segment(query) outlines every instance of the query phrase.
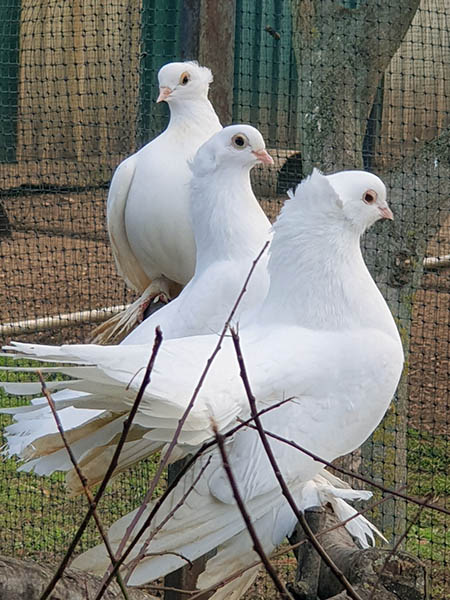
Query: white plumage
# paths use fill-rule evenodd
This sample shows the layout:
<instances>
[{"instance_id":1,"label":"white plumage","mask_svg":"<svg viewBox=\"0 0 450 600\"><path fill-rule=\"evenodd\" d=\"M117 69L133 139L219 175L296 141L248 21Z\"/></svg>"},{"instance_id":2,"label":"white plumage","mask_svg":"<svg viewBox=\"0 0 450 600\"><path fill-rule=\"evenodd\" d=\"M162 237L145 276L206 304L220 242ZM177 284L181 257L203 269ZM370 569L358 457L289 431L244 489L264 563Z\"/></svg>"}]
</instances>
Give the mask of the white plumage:
<instances>
[{"instance_id":1,"label":"white plumage","mask_svg":"<svg viewBox=\"0 0 450 600\"><path fill-rule=\"evenodd\" d=\"M123 340L122 345L152 343L157 325L162 329L164 340L220 331L232 308L248 274L255 257L271 237L270 224L253 193L250 182L250 169L260 161L271 164L272 160L265 150L264 140L256 129L247 125L234 125L218 132L201 147L191 165L193 176L190 185L192 200L190 204L191 221L196 243L196 274L179 296L144 321ZM39 412L27 410L15 413L17 421L5 429L9 454L23 457L25 449L37 438L57 431L53 416L44 397L33 401L37 405L43 405ZM236 320L245 320L245 314L261 303L268 290L267 253L259 262L235 315ZM66 407L60 414L65 430L70 429L96 416L97 412ZM79 397L81 393L68 390L56 391L62 386L57 383L50 387L55 391L53 398L57 402ZM48 474L49 459L46 457L38 463L25 463L23 470L35 469L39 474ZM10 393L26 393L24 384L6 384ZM39 384L33 384L26 389L29 394L39 393ZM236 144L237 137L242 141L242 147ZM116 424L121 427L121 421Z\"/></svg>"},{"instance_id":2,"label":"white plumage","mask_svg":"<svg viewBox=\"0 0 450 600\"><path fill-rule=\"evenodd\" d=\"M167 102L170 109L170 121L166 130L136 153L126 159L117 167L111 182L107 204L107 225L112 248L118 270L128 285L142 295L124 314L116 315L96 330L96 341L104 343L113 339L120 340L140 321L147 305L156 297L166 302L179 293L192 277L195 266L195 242L189 219L189 194L188 185L191 175L188 163L194 156L199 147L221 128L219 120L208 98L208 89L212 79L211 71L192 62L168 63L160 69L158 76L160 91L159 101Z\"/></svg>"},{"instance_id":3,"label":"white plumage","mask_svg":"<svg viewBox=\"0 0 450 600\"><path fill-rule=\"evenodd\" d=\"M269 260L270 289L264 302L240 333L243 353L253 391L260 409L292 395L295 399L262 416L265 429L297 442L328 461L356 449L381 421L397 385L404 361L401 343L392 315L363 262L358 239L367 227L381 217L393 217L386 202L384 185L376 176L356 171L324 176L316 172L298 187L294 197L288 200L277 222ZM101 469L97 463L102 446L106 456L112 437L109 418L130 408L152 345L105 347L89 345L52 347L14 344L11 350L41 360L74 364L59 370L78 379L67 386L89 394L77 400L59 404L104 409L102 427L97 428L86 443L85 425L72 431L75 449L83 468ZM237 553L245 565L255 560L245 529L216 451L212 453L212 460L191 499L157 536L149 552L180 552L192 560L219 544L219 553L212 561L220 562L226 553ZM153 376L137 415L135 433L155 448L169 442L217 339L214 334L166 341L158 355ZM256 432L250 429L240 431L228 445L228 453L234 476L268 553L272 550L294 527L294 519L283 499ZM226 338L179 438L178 455L191 450L211 437L211 417L223 432L250 413L231 341ZM328 495L339 499L338 487L311 478L325 475L320 465L282 442L270 442L282 472L301 509L315 504ZM132 583L144 582L180 566L178 556L147 556L134 571ZM101 570L106 559L100 547L78 560L78 565ZM130 517L124 517L111 530L112 545L117 544ZM223 575L208 567L199 586ZM184 487L191 483L198 465L185 478ZM335 501L335 509L345 513L345 506ZM358 493L350 491L340 495L347 498ZM36 440L36 454L40 452L40 440ZM174 491L172 503L182 490Z\"/></svg>"}]
</instances>

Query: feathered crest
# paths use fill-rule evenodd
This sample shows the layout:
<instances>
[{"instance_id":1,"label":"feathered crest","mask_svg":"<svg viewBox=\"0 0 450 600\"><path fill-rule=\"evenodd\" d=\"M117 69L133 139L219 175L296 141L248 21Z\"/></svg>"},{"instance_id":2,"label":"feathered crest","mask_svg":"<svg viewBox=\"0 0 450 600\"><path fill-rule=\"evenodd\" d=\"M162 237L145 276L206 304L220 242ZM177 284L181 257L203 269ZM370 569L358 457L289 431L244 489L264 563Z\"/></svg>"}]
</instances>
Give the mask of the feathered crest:
<instances>
[{"instance_id":1,"label":"feathered crest","mask_svg":"<svg viewBox=\"0 0 450 600\"><path fill-rule=\"evenodd\" d=\"M194 79L195 79L208 87L213 80L213 76L211 71L208 67L200 66L197 61L186 61L182 62L174 62L168 63L162 66L159 71L158 76L160 83L162 78L166 79L171 77L176 79L186 70L192 71L191 75L194 75Z\"/></svg>"},{"instance_id":2,"label":"feathered crest","mask_svg":"<svg viewBox=\"0 0 450 600\"><path fill-rule=\"evenodd\" d=\"M188 166L194 177L202 177L212 172L215 167L215 159L214 154L211 149L215 142L211 142L212 137L201 146L192 160L188 161Z\"/></svg>"},{"instance_id":3,"label":"feathered crest","mask_svg":"<svg viewBox=\"0 0 450 600\"><path fill-rule=\"evenodd\" d=\"M337 216L340 208L342 208L342 202L339 196L334 189L326 176L321 173L318 169L314 169L311 175L304 180L296 187L295 191L291 189L287 192L288 198L274 226L275 230L287 228L289 224L295 229L299 226L299 220L302 222L308 221L310 217L317 219L316 215L319 212L329 216ZM298 219L293 215L298 214Z\"/></svg>"},{"instance_id":4,"label":"feathered crest","mask_svg":"<svg viewBox=\"0 0 450 600\"><path fill-rule=\"evenodd\" d=\"M199 74L201 79L207 84L210 85L213 81L213 76L212 71L208 67L199 65L198 61L193 60L191 61L186 61L182 64L188 65L196 69Z\"/></svg>"}]
</instances>

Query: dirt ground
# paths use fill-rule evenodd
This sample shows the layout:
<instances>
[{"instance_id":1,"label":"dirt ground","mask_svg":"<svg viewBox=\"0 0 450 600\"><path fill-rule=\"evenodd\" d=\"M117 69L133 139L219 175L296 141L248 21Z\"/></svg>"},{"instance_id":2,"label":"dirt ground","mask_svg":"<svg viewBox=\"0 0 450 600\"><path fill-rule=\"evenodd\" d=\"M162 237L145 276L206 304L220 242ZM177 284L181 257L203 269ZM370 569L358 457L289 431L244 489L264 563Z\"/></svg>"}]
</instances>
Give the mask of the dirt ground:
<instances>
[{"instance_id":1,"label":"dirt ground","mask_svg":"<svg viewBox=\"0 0 450 600\"><path fill-rule=\"evenodd\" d=\"M2 198L1 202L9 218L12 233L10 237L0 237L0 257L2 264L0 275L0 323L7 323L24 319L110 306L129 302L133 297L116 272L105 229L105 209L106 189L76 193L19 194ZM411 426L431 433L449 435L450 421L448 417L450 334L449 310L450 292L450 270L426 273L422 282L422 287L415 295L409 374L410 394L409 418ZM29 339L51 342L84 341L93 326L87 325L29 334ZM428 256L450 254L450 217L443 214L441 231L429 245ZM271 218L277 213L281 203L264 201L263 206Z\"/></svg>"}]
</instances>

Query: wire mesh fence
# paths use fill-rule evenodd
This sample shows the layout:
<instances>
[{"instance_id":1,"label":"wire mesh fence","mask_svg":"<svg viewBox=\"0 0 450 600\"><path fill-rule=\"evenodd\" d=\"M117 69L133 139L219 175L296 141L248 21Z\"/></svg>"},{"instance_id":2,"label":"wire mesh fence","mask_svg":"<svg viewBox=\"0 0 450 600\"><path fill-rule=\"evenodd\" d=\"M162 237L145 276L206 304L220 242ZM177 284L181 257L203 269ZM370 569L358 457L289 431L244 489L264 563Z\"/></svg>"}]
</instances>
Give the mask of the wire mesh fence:
<instances>
[{"instance_id":1,"label":"wire mesh fence","mask_svg":"<svg viewBox=\"0 0 450 600\"><path fill-rule=\"evenodd\" d=\"M105 227L105 205L109 180L117 164L163 129L169 113L164 103L156 105L158 69L164 64L184 56L183 20L187 9L182 0L134 2L130 0L60 2L56 0L3 0L0 6L0 252L2 265L0 295L0 334L4 342L12 337L51 343L85 341L99 313L134 299L116 272ZM348 83L346 97L348 112L358 119L358 130L342 116L342 129L330 154L340 153L340 141L359 148L364 167L385 177L395 198L400 197L395 217L401 221L403 239L412 239L407 252L394 250L386 266L382 255L388 241L378 229L364 240L366 257L398 321L405 345L409 350L407 367L396 402L380 428L351 463L361 472L393 489L407 484L408 494L423 498L431 494L437 503L450 509L449 449L450 225L449 157L447 144L450 121L450 22L445 0L422 0L410 25L405 28L386 68L369 93L368 106L359 105L351 90L373 85L364 75ZM260 129L276 162L272 170L254 172L254 188L271 218L276 215L287 190L309 172L311 151L304 142L312 116L305 113L311 69L323 70L323 96L332 94L331 103L339 104L340 62L329 65L333 45L337 56L343 38L349 64L364 60L352 27L342 28L340 17L364 11L363 3L354 0L322 4L326 9L338 4L339 11L318 35L323 45L322 63L308 62L306 42L298 41L297 32L306 26L293 3L286 0L237 1L230 59L234 75L232 122L248 122ZM13 460L1 464L0 491L3 531L0 553L51 560L62 554L75 528L83 501L66 499L61 476L43 479L29 474L18 474ZM416 520L416 509L391 499L371 515L392 540L409 527L403 546L426 563L430 571L431 599L442 600L450 596L449 562L450 530L447 517L425 509ZM108 522L136 506L154 465L151 461L120 477L112 487L104 511ZM385 54L383 20L387 3L378 3L380 33L373 61ZM262 580L252 595L267 597ZM94 530L84 537L84 548L93 544ZM76 325L68 325L67 315L79 314ZM317 165L329 167L326 150ZM2 397L4 407L17 400ZM220 83L221 71L214 72L216 85ZM368 24L367 45L373 41ZM50 327L42 318L54 317ZM350 158L347 167L359 167ZM318 15L322 3L314 2Z\"/></svg>"}]
</instances>

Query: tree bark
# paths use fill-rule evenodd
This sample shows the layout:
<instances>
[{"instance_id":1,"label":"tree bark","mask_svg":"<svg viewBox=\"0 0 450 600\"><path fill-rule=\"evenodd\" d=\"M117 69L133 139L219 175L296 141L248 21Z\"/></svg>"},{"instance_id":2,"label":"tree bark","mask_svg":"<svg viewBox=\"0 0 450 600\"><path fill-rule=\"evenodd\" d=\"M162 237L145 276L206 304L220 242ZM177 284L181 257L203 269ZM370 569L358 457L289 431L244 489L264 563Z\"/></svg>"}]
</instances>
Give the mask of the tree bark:
<instances>
[{"instance_id":1,"label":"tree bark","mask_svg":"<svg viewBox=\"0 0 450 600\"><path fill-rule=\"evenodd\" d=\"M426 600L427 596L425 566L416 558L404 552L391 556L389 550L373 548L363 550L357 547L344 527L340 527L318 537L320 541L338 567L348 579L363 600ZM348 595L343 590L333 573L322 562L319 566L303 562L299 557L296 579L291 589L296 600L348 600ZM316 534L337 525L338 521L330 509L312 511L308 512L308 521ZM305 556L312 556L309 551L310 542L306 541L298 550ZM295 541L307 540L298 526Z\"/></svg>"},{"instance_id":2,"label":"tree bark","mask_svg":"<svg viewBox=\"0 0 450 600\"><path fill-rule=\"evenodd\" d=\"M47 566L40 565L33 561L0 556L0 600L38 600L54 574L54 569ZM51 596L52 600L88 600L94 598L100 587L101 578L85 572L73 569L67 569ZM141 590L129 588L127 592L130 600L158 600L153 596ZM103 596L105 600L118 600L123 598L118 586L114 581Z\"/></svg>"},{"instance_id":3,"label":"tree bark","mask_svg":"<svg viewBox=\"0 0 450 600\"><path fill-rule=\"evenodd\" d=\"M362 167L362 146L368 118L380 79L399 46L414 16L420 0L368 0L355 9L344 8L341 2L334 0L291 0L293 24L293 45L298 71L298 113L300 121L300 142L304 175L310 173L314 165L326 171Z\"/></svg>"},{"instance_id":4,"label":"tree bark","mask_svg":"<svg viewBox=\"0 0 450 600\"><path fill-rule=\"evenodd\" d=\"M300 139L303 173L308 174L315 165L325 172L362 167L362 146L368 118L379 82L408 29L419 5L419 0L370 0L362 1L357 8L345 8L337 0L291 0L293 20L293 43L299 77L298 92L298 111L301 132ZM407 373L412 304L422 276L422 264L427 242L436 231L439 212L449 200L449 129L438 138L424 145L419 152L388 172L380 174L387 184L390 204L396 217L394 224L382 223L370 230L363 243L366 261L396 318L405 348L406 368L393 405L384 422L384 427L376 432L371 442L364 446L361 453L348 459L361 466L368 476L394 487L406 482L406 410L408 394ZM404 503L391 501L383 510L384 514L378 524L389 538L404 531Z\"/></svg>"},{"instance_id":5,"label":"tree bark","mask_svg":"<svg viewBox=\"0 0 450 600\"><path fill-rule=\"evenodd\" d=\"M402 340L405 354L405 370L392 406L381 428L376 431L369 444L363 445L361 467L364 474L395 488L406 483L407 457L406 447L408 391L408 369L412 311L416 291L420 288L423 271L423 262L428 241L438 232L440 211L449 209L450 201L450 127L437 138L424 144L415 155L411 156L402 163L381 175L388 188L389 201L395 216L394 222L379 224L370 230L364 240L364 255L369 268L395 316ZM396 500L386 507L378 524L387 537L394 539L404 531L405 502Z\"/></svg>"}]
</instances>

